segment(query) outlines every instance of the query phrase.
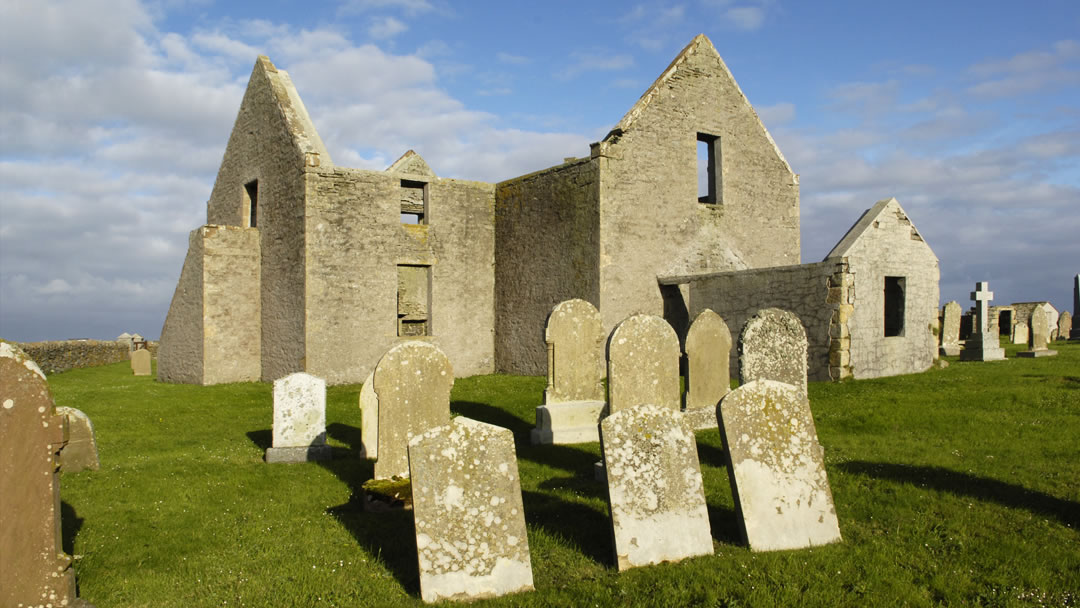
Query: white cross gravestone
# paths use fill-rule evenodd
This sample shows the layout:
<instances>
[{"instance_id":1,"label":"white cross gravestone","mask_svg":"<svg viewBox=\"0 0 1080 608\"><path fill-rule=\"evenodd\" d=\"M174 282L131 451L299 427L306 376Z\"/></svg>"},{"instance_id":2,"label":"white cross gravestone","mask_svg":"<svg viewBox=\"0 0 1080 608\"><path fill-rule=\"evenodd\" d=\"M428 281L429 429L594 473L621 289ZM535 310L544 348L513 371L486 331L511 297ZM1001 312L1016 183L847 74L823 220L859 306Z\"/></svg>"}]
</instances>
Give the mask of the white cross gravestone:
<instances>
[{"instance_id":1,"label":"white cross gravestone","mask_svg":"<svg viewBox=\"0 0 1080 608\"><path fill-rule=\"evenodd\" d=\"M989 303L993 298L993 292L989 291L988 282L977 282L975 291L971 292L970 297L976 302L976 313L974 323L973 333L967 340L960 354L961 360L976 361L988 361L1005 359L1004 349L1001 348L998 336L988 333L988 313Z\"/></svg>"}]
</instances>

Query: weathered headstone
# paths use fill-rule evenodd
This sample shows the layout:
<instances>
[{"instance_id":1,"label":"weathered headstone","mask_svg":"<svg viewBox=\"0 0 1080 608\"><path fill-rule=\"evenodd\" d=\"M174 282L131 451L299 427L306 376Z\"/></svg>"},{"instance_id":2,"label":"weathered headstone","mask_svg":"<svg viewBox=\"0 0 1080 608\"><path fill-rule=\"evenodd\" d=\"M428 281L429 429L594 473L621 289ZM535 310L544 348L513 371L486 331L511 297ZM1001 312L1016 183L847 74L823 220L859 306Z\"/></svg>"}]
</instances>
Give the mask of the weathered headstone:
<instances>
[{"instance_id":1,"label":"weathered headstone","mask_svg":"<svg viewBox=\"0 0 1080 608\"><path fill-rule=\"evenodd\" d=\"M140 349L131 352L130 362L133 374L137 376L146 376L151 375L151 355L149 350L145 349Z\"/></svg>"},{"instance_id":2,"label":"weathered headstone","mask_svg":"<svg viewBox=\"0 0 1080 608\"><path fill-rule=\"evenodd\" d=\"M1043 307L1039 306L1034 308L1031 313L1030 322L1030 327L1029 350L1025 351L1019 352L1017 356L1029 358L1052 356L1057 355L1057 351L1048 349L1050 331L1049 314Z\"/></svg>"},{"instance_id":3,"label":"weathered headstone","mask_svg":"<svg viewBox=\"0 0 1080 608\"><path fill-rule=\"evenodd\" d=\"M730 354L732 339L728 326L720 316L710 309L705 309L695 319L688 330L685 346L688 364L685 415L694 429L716 428L715 410L721 398L730 391Z\"/></svg>"},{"instance_id":4,"label":"weathered headstone","mask_svg":"<svg viewBox=\"0 0 1080 608\"><path fill-rule=\"evenodd\" d=\"M506 429L458 416L446 425L427 430L411 439L408 449L421 593L425 603L446 599L471 599L496 596L534 589L523 504L512 432Z\"/></svg>"},{"instance_id":5,"label":"weathered headstone","mask_svg":"<svg viewBox=\"0 0 1080 608\"><path fill-rule=\"evenodd\" d=\"M1068 311L1064 311L1059 315L1058 326L1058 340L1067 340L1071 334L1073 322L1072 314Z\"/></svg>"},{"instance_id":6,"label":"weathered headstone","mask_svg":"<svg viewBox=\"0 0 1080 608\"><path fill-rule=\"evenodd\" d=\"M361 440L360 457L372 460L377 459L378 449L378 399L375 393L373 383L374 370L364 380L359 397L359 405L361 412Z\"/></svg>"},{"instance_id":7,"label":"weathered headstone","mask_svg":"<svg viewBox=\"0 0 1080 608\"><path fill-rule=\"evenodd\" d=\"M612 413L601 422L602 448L605 465L616 561L618 570L714 553L694 433L684 416L668 407L644 404Z\"/></svg>"},{"instance_id":8,"label":"weathered headstone","mask_svg":"<svg viewBox=\"0 0 1080 608\"><path fill-rule=\"evenodd\" d=\"M988 282L977 282L976 290L970 293L971 299L975 300L976 305L973 332L966 341L960 354L961 360L984 361L1000 360L1005 359L1004 349L1001 348L998 335L988 332L988 313L989 303L993 298L993 292L989 291Z\"/></svg>"},{"instance_id":9,"label":"weathered headstone","mask_svg":"<svg viewBox=\"0 0 1080 608\"><path fill-rule=\"evenodd\" d=\"M273 417L272 446L266 449L266 462L299 462L325 460L331 458L331 448L326 443L326 386L324 380L304 372L297 372L275 380L273 390L274 406Z\"/></svg>"},{"instance_id":10,"label":"weathered headstone","mask_svg":"<svg viewBox=\"0 0 1080 608\"><path fill-rule=\"evenodd\" d=\"M64 418L56 414L52 397L41 369L21 349L7 342L0 342L0 496L2 500L0 511L0 606L62 606L72 604L77 596L70 556L63 553L60 521L61 509L56 457L64 442Z\"/></svg>"},{"instance_id":11,"label":"weathered headstone","mask_svg":"<svg viewBox=\"0 0 1080 608\"><path fill-rule=\"evenodd\" d=\"M649 403L677 411L681 410L681 396L679 370L680 349L678 338L671 326L662 318L650 315L638 314L624 319L612 332L608 346L609 410L611 414L640 404Z\"/></svg>"},{"instance_id":12,"label":"weathered headstone","mask_svg":"<svg viewBox=\"0 0 1080 608\"><path fill-rule=\"evenodd\" d=\"M769 308L760 311L746 323L741 333L739 342L740 384L744 384L760 379L768 379L786 383L798 387L804 396L807 392L808 364L807 360L808 340L802 322L794 313L776 308Z\"/></svg>"},{"instance_id":13,"label":"weathered headstone","mask_svg":"<svg viewBox=\"0 0 1080 608\"><path fill-rule=\"evenodd\" d=\"M1018 321L1014 324L1011 339L1012 344L1027 344L1029 339L1029 327L1027 323L1023 321Z\"/></svg>"},{"instance_id":14,"label":"weathered headstone","mask_svg":"<svg viewBox=\"0 0 1080 608\"><path fill-rule=\"evenodd\" d=\"M544 394L545 403L536 409L536 427L532 432L532 442L539 444L562 444L595 441L599 440L597 424L606 411L603 377L605 372L604 351L605 336L600 314L590 302L573 298L556 305L548 318L545 335L548 352L548 384Z\"/></svg>"},{"instance_id":15,"label":"weathered headstone","mask_svg":"<svg viewBox=\"0 0 1080 608\"><path fill-rule=\"evenodd\" d=\"M56 407L56 413L65 418L65 424L68 434L67 442L61 450L58 457L60 470L66 473L72 473L84 470L98 470L100 466L95 434L91 420L84 412L75 408L67 407Z\"/></svg>"},{"instance_id":16,"label":"weathered headstone","mask_svg":"<svg viewBox=\"0 0 1080 608\"><path fill-rule=\"evenodd\" d=\"M1070 331L1069 338L1071 340L1080 340L1080 322L1076 322L1077 317L1080 317L1080 274L1078 274L1074 277L1073 296L1073 304L1074 308L1072 314L1072 318L1074 323Z\"/></svg>"},{"instance_id":17,"label":"weathered headstone","mask_svg":"<svg viewBox=\"0 0 1080 608\"><path fill-rule=\"evenodd\" d=\"M960 319L962 311L960 305L955 301L950 301L943 307L943 315L941 335L941 351L944 355L951 356L957 356L960 352Z\"/></svg>"},{"instance_id":18,"label":"weathered headstone","mask_svg":"<svg viewBox=\"0 0 1080 608\"><path fill-rule=\"evenodd\" d=\"M807 397L795 386L762 378L741 386L725 396L719 409L721 433L730 462L729 473L738 517L751 550L762 551L802 548L840 541L841 537L833 501L824 466L823 449L819 444Z\"/></svg>"},{"instance_id":19,"label":"weathered headstone","mask_svg":"<svg viewBox=\"0 0 1080 608\"><path fill-rule=\"evenodd\" d=\"M409 441L415 436L435 427L447 424L450 420L449 401L454 378L449 360L439 348L427 342L413 340L398 344L389 350L377 364L372 381L378 404L378 445L374 473L375 479L388 479L395 476L406 477L409 473L408 450Z\"/></svg>"}]
</instances>

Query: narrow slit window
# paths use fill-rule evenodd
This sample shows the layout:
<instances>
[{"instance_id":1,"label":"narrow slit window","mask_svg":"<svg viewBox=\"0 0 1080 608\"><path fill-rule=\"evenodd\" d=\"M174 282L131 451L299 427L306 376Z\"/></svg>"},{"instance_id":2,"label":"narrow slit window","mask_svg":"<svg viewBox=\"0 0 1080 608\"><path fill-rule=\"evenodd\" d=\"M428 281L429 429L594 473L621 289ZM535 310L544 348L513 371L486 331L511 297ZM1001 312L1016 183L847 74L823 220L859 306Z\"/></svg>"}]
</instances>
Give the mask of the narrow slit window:
<instances>
[{"instance_id":1,"label":"narrow slit window","mask_svg":"<svg viewBox=\"0 0 1080 608\"><path fill-rule=\"evenodd\" d=\"M400 211L401 223L406 224L427 224L428 188L428 183L410 180L400 180L400 195L401 207Z\"/></svg>"},{"instance_id":2,"label":"narrow slit window","mask_svg":"<svg viewBox=\"0 0 1080 608\"><path fill-rule=\"evenodd\" d=\"M884 337L904 336L905 298L905 277L890 277L886 276L884 280Z\"/></svg>"},{"instance_id":3,"label":"narrow slit window","mask_svg":"<svg viewBox=\"0 0 1080 608\"><path fill-rule=\"evenodd\" d=\"M721 137L702 133L697 133L698 202L709 204L719 204L723 202L722 163Z\"/></svg>"},{"instance_id":4,"label":"narrow slit window","mask_svg":"<svg viewBox=\"0 0 1080 608\"><path fill-rule=\"evenodd\" d=\"M254 180L244 185L243 195L244 201L243 207L245 215L246 227L257 227L258 203L258 181Z\"/></svg>"},{"instance_id":5,"label":"narrow slit window","mask_svg":"<svg viewBox=\"0 0 1080 608\"><path fill-rule=\"evenodd\" d=\"M430 306L431 280L430 266L398 265L397 321L398 336L405 337L427 336L431 334Z\"/></svg>"}]
</instances>

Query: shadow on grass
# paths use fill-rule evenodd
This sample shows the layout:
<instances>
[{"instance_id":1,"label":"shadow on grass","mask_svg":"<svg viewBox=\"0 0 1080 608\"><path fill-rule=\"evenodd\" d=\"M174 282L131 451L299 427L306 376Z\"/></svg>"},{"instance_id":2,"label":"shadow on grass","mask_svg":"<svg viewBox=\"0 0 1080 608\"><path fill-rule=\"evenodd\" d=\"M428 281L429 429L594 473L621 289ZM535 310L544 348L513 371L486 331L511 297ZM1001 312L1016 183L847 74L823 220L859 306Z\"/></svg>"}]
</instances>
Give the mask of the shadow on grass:
<instances>
[{"instance_id":1,"label":"shadow on grass","mask_svg":"<svg viewBox=\"0 0 1080 608\"><path fill-rule=\"evenodd\" d=\"M497 407L483 403L468 401L451 401L450 406L451 412L479 421L509 429L513 432L516 444L528 443L532 426L529 422L524 421L511 413Z\"/></svg>"},{"instance_id":2,"label":"shadow on grass","mask_svg":"<svg viewBox=\"0 0 1080 608\"><path fill-rule=\"evenodd\" d=\"M997 503L1010 508L1019 508L1058 519L1062 524L1075 528L1080 527L1080 504L1028 489L1018 485L936 467L862 461L852 461L835 465L847 472L912 484L954 494Z\"/></svg>"},{"instance_id":3,"label":"shadow on grass","mask_svg":"<svg viewBox=\"0 0 1080 608\"><path fill-rule=\"evenodd\" d=\"M354 455L359 452L362 442L361 428L341 423L331 423L326 428L328 437L332 438L345 444ZM333 457L337 458L336 452Z\"/></svg>"},{"instance_id":4,"label":"shadow on grass","mask_svg":"<svg viewBox=\"0 0 1080 608\"><path fill-rule=\"evenodd\" d=\"M64 553L70 555L74 555L74 543L77 536L83 525L84 518L78 517L74 508L67 502L61 501L62 548Z\"/></svg>"},{"instance_id":5,"label":"shadow on grass","mask_svg":"<svg viewBox=\"0 0 1080 608\"><path fill-rule=\"evenodd\" d=\"M250 431L246 433L249 440L264 452L271 446L273 437L271 429L260 430Z\"/></svg>"},{"instance_id":6,"label":"shadow on grass","mask_svg":"<svg viewBox=\"0 0 1080 608\"><path fill-rule=\"evenodd\" d=\"M746 546L746 540L734 510L726 506L707 504L707 508L712 537L717 541L735 545Z\"/></svg>"},{"instance_id":7,"label":"shadow on grass","mask_svg":"<svg viewBox=\"0 0 1080 608\"><path fill-rule=\"evenodd\" d=\"M523 490L522 492L526 521L530 526L544 529L562 538L588 558L600 564L607 566L614 566L610 519L606 512L601 512L585 504L570 502L548 493Z\"/></svg>"},{"instance_id":8,"label":"shadow on grass","mask_svg":"<svg viewBox=\"0 0 1080 608\"><path fill-rule=\"evenodd\" d=\"M713 467L724 469L728 468L728 456L724 450L708 444L703 443L699 441L697 445L699 460L700 464L706 464Z\"/></svg>"}]
</instances>

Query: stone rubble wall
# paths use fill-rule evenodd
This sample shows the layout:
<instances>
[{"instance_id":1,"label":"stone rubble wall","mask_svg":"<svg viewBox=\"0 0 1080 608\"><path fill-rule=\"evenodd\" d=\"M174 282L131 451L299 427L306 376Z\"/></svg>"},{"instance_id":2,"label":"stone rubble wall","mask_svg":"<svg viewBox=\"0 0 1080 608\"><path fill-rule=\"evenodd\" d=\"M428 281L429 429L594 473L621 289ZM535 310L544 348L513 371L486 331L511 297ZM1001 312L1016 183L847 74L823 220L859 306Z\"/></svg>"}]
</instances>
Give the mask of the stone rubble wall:
<instances>
[{"instance_id":1,"label":"stone rubble wall","mask_svg":"<svg viewBox=\"0 0 1080 608\"><path fill-rule=\"evenodd\" d=\"M17 345L48 375L75 369L105 365L129 360L129 348L115 341L91 340L65 340L22 343ZM152 357L156 358L159 344L157 341L150 341L147 345Z\"/></svg>"}]
</instances>

